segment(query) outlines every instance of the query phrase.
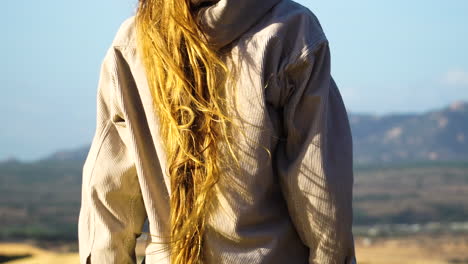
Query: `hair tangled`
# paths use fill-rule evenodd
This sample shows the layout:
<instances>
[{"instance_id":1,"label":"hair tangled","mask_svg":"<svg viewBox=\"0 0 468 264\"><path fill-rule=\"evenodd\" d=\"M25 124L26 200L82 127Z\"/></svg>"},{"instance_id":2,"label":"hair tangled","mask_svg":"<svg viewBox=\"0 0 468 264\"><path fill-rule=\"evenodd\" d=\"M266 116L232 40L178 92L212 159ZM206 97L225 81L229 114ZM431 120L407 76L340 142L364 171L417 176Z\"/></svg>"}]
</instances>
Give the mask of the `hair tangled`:
<instances>
[{"instance_id":1,"label":"hair tangled","mask_svg":"<svg viewBox=\"0 0 468 264\"><path fill-rule=\"evenodd\" d=\"M171 184L171 224L171 264L195 264L202 263L202 247L205 224L214 187L220 176L220 169L223 159L218 142L226 142L231 156L237 160L231 146L228 127L230 119L225 110L225 102L222 96L222 89L227 83L228 69L216 50L209 45L194 17L190 0L140 0L136 18L138 48L145 66L148 82L159 119L161 136L163 139Z\"/></svg>"}]
</instances>

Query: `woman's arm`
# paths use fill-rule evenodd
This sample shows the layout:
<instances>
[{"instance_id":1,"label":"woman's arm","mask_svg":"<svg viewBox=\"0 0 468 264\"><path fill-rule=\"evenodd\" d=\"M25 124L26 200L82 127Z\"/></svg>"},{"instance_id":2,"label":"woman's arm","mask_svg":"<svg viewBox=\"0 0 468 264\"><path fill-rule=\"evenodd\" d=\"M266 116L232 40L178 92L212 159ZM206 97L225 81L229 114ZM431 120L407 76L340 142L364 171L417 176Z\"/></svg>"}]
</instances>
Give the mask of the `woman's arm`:
<instances>
[{"instance_id":1,"label":"woman's arm","mask_svg":"<svg viewBox=\"0 0 468 264\"><path fill-rule=\"evenodd\" d=\"M352 138L346 111L337 87L330 74L330 54L328 42L324 39L303 53L280 74L280 81L286 90L285 94L289 95L283 106L283 130L284 140L280 140L277 152L277 167L284 195L291 218L303 243L310 248L309 263L322 264L349 264L355 261L354 244L352 232L352 190L353 182L352 149Z\"/></svg>"},{"instance_id":2,"label":"woman's arm","mask_svg":"<svg viewBox=\"0 0 468 264\"><path fill-rule=\"evenodd\" d=\"M118 82L116 66L115 51L111 47L103 60L97 94L97 118L95 134L83 168L82 196L79 220L79 251L81 264L91 263L95 264L104 263L136 263L135 250L136 238L141 232L146 216L136 170L132 155L124 137L120 136L119 130L126 129L125 121L121 115L117 101L114 95Z\"/></svg>"}]
</instances>

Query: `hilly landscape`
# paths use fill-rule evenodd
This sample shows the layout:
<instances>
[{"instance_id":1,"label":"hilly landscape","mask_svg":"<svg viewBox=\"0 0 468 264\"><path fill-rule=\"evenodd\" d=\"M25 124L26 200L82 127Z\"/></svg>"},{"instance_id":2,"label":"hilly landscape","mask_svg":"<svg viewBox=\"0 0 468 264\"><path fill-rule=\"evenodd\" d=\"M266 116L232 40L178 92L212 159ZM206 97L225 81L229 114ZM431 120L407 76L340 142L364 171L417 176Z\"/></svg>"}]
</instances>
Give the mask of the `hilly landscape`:
<instances>
[{"instance_id":1,"label":"hilly landscape","mask_svg":"<svg viewBox=\"0 0 468 264\"><path fill-rule=\"evenodd\" d=\"M353 135L356 164L386 163L416 161L453 161L468 160L468 102L456 102L446 108L432 111L421 114L400 114L379 116L362 114L350 114L349 118Z\"/></svg>"},{"instance_id":2,"label":"hilly landscape","mask_svg":"<svg viewBox=\"0 0 468 264\"><path fill-rule=\"evenodd\" d=\"M468 200L468 131L468 102L459 102L442 109L420 114L402 114L378 116L350 113L350 120L354 137L355 165L354 220L357 235L374 236L385 236L390 234L407 233L414 229L433 232L468 232ZM59 151L34 162L24 162L14 159L0 161L0 241L14 241L33 240L48 243L60 241L76 241L77 222L79 210L82 167L89 149L89 145L76 149Z\"/></svg>"},{"instance_id":3,"label":"hilly landscape","mask_svg":"<svg viewBox=\"0 0 468 264\"><path fill-rule=\"evenodd\" d=\"M356 165L394 163L428 161L468 161L468 102L459 101L444 108L423 113L377 115L349 113L349 119L353 135L354 151L354 157ZM84 162L90 146L89 144L76 149L60 150L40 160L42 161L69 161Z\"/></svg>"}]
</instances>

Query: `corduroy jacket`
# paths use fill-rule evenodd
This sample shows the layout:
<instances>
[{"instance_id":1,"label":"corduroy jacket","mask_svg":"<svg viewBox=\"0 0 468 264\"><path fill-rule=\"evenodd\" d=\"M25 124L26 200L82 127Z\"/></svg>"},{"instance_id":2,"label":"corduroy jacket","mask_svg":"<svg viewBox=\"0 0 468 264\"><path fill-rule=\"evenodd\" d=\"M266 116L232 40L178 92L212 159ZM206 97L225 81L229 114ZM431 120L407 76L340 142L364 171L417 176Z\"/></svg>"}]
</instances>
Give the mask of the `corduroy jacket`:
<instances>
[{"instance_id":1,"label":"corduroy jacket","mask_svg":"<svg viewBox=\"0 0 468 264\"><path fill-rule=\"evenodd\" d=\"M216 199L219 205L210 215L204 237L204 261L208 264L347 264L356 263L352 227L352 195L353 183L352 138L346 110L339 91L330 73L331 61L328 41L316 16L307 8L290 0L218 0L211 3L198 14L198 18L211 43L224 52L227 64L237 68L235 86L231 95L237 119L243 121L235 143L241 148L240 162L241 171L223 174L216 188ZM142 62L136 47L135 18L131 17L123 23L103 60L97 92L97 118L95 134L83 168L81 208L79 218L79 251L81 264L136 263L135 244L146 219L149 224L149 234L146 249L146 263L157 264L169 263L168 238L169 229L170 185L158 121Z\"/></svg>"}]
</instances>

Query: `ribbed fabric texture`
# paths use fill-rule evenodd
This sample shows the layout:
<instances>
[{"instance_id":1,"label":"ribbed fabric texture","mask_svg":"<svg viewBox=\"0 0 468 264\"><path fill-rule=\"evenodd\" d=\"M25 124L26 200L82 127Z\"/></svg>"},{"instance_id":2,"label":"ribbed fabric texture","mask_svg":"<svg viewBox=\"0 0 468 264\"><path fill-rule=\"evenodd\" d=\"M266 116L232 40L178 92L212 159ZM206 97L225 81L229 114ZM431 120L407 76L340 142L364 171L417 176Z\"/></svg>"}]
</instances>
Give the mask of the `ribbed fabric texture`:
<instances>
[{"instance_id":1,"label":"ribbed fabric texture","mask_svg":"<svg viewBox=\"0 0 468 264\"><path fill-rule=\"evenodd\" d=\"M316 17L307 8L288 0L282 0L256 20L243 34L224 48L227 63L238 75L234 87L228 87L226 93L235 109L235 119L239 121L236 146L240 151L241 172L230 170L228 165L216 189L215 201L218 206L209 218L204 240L204 258L207 264L281 264L303 264L308 263L347 264L356 263L352 227L352 193L353 181L352 158L352 138L346 111L339 91L330 73L331 61L328 41ZM103 61L97 95L97 116L96 131L83 170L82 203L79 220L79 247L81 263L136 263L135 242L147 218L151 230L146 249L146 264L169 264L168 239L169 229L169 181L166 171L165 158L156 115L142 62L136 51L134 17L123 23Z\"/></svg>"}]
</instances>

